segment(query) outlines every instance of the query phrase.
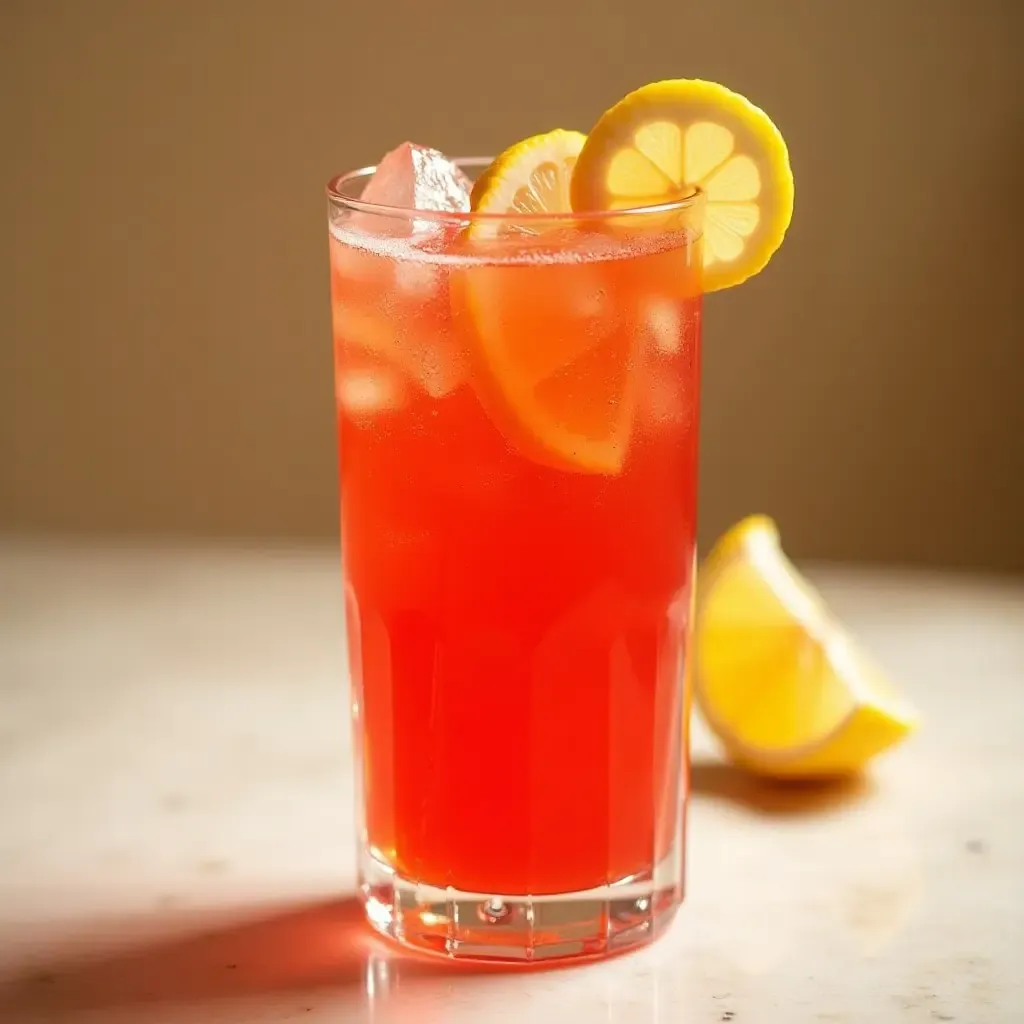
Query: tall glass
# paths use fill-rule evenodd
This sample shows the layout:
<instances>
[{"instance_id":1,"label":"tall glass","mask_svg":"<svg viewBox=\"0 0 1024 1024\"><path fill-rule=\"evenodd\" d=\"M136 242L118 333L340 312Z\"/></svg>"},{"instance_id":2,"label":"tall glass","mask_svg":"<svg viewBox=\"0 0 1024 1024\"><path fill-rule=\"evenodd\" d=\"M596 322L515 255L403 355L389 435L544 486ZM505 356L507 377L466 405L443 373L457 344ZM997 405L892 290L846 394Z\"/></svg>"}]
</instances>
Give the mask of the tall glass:
<instances>
[{"instance_id":1,"label":"tall glass","mask_svg":"<svg viewBox=\"0 0 1024 1024\"><path fill-rule=\"evenodd\" d=\"M521 961L600 956L648 941L663 930L682 901L688 769L688 651L694 577L703 196L654 209L583 216L441 214L369 205L358 200L370 170L333 179L328 188L332 301L341 484L341 529L358 782L360 876L367 917L378 930L406 944L456 957ZM488 161L459 162L471 176Z\"/></svg>"}]
</instances>

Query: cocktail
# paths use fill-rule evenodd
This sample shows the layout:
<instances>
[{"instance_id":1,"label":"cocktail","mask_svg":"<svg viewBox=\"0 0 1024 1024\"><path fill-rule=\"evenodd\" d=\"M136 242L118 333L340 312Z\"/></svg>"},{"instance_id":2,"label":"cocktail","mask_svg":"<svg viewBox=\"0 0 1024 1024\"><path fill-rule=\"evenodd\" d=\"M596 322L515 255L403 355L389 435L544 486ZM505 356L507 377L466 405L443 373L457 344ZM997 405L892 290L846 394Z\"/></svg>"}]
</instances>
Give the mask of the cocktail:
<instances>
[{"instance_id":1,"label":"cocktail","mask_svg":"<svg viewBox=\"0 0 1024 1024\"><path fill-rule=\"evenodd\" d=\"M331 283L340 459L342 549L360 793L360 875L368 918L379 930L409 945L457 956L533 961L602 955L647 941L665 928L682 899L686 799L689 641L696 558L696 494L702 294L760 270L783 236L793 198L782 139L762 112L717 85L678 81L641 89L604 116L590 136L559 130L521 142L495 160L451 161L435 151L405 143L374 168L335 178L329 186Z\"/></svg>"}]
</instances>

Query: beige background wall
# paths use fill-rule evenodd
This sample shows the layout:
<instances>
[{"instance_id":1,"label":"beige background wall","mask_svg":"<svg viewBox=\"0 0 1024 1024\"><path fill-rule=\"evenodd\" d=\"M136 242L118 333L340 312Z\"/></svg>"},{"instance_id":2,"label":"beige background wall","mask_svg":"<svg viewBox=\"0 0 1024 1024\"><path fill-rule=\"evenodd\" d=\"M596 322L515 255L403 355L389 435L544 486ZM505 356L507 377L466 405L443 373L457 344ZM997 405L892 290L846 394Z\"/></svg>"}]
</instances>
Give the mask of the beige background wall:
<instances>
[{"instance_id":1,"label":"beige background wall","mask_svg":"<svg viewBox=\"0 0 1024 1024\"><path fill-rule=\"evenodd\" d=\"M1024 333L1021 314L1024 235L1024 4L1017 0L723 0L688 4L675 0L517 0L509 5L466 0L0 0L0 529L330 536L337 528L323 185L330 172L367 162L406 136L455 152L494 151L515 138L557 125L587 128L604 107L634 86L662 76L704 76L731 83L770 110L790 142L798 182L796 218L783 254L757 282L710 300L707 315L702 533L708 538L747 510L774 513L794 554L1024 568Z\"/></svg>"}]
</instances>

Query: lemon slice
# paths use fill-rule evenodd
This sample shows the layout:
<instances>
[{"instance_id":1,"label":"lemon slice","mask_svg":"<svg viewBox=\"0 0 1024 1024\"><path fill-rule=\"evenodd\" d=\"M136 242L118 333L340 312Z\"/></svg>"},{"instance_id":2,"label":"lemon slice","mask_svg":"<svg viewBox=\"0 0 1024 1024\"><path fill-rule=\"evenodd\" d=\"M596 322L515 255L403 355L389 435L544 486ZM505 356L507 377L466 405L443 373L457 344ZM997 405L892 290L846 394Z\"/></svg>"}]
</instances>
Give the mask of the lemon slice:
<instances>
[{"instance_id":1,"label":"lemon slice","mask_svg":"<svg viewBox=\"0 0 1024 1024\"><path fill-rule=\"evenodd\" d=\"M468 262L453 281L452 298L457 320L468 325L465 347L470 353L473 386L504 437L526 457L563 470L614 476L623 466L636 408L636 356L642 334L623 316L610 261L586 258L595 238L542 215L571 213L569 192L572 170L586 137L580 133L560 129L519 142L498 157L476 183L471 197L474 212L510 215L506 218L474 218L466 230L468 245L490 240L496 244L480 248L485 260ZM556 230L558 239L546 256L522 260L523 246Z\"/></svg>"},{"instance_id":2,"label":"lemon slice","mask_svg":"<svg viewBox=\"0 0 1024 1024\"><path fill-rule=\"evenodd\" d=\"M712 291L736 285L762 270L783 240L792 215L794 188L786 143L768 116L745 98L723 86L700 80L667 80L636 89L602 116L579 155L571 184L572 205L578 211L629 209L665 203L691 195L699 187L706 195L704 242L705 291Z\"/></svg>"},{"instance_id":3,"label":"lemon slice","mask_svg":"<svg viewBox=\"0 0 1024 1024\"><path fill-rule=\"evenodd\" d=\"M586 140L584 133L562 129L555 130L531 137L513 145L496 158L477 180L471 192L471 208L474 212L492 214L526 214L524 221L505 223L476 219L469 225L469 236L477 238L492 236L507 232L529 234L539 230L528 221L534 214L571 212L570 183L577 158Z\"/></svg>"},{"instance_id":4,"label":"lemon slice","mask_svg":"<svg viewBox=\"0 0 1024 1024\"><path fill-rule=\"evenodd\" d=\"M695 626L694 696L707 722L734 759L761 774L782 777L808 777L850 774L862 768L868 760L905 737L916 725L917 713L889 684L848 633L832 617L820 597L784 556L774 522L756 515L740 522L719 542L700 569Z\"/></svg>"}]
</instances>

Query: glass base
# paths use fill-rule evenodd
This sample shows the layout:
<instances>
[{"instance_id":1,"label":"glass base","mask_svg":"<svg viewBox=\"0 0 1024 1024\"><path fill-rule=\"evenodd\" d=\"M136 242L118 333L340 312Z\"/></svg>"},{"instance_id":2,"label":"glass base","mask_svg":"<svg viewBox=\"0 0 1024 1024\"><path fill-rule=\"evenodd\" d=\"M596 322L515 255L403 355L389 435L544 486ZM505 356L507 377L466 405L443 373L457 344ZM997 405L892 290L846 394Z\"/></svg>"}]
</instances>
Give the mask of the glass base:
<instances>
[{"instance_id":1,"label":"glass base","mask_svg":"<svg viewBox=\"0 0 1024 1024\"><path fill-rule=\"evenodd\" d=\"M595 889L547 896L493 895L432 887L401 877L376 856L364 857L362 895L367 919L378 932L408 948L461 960L481 960L526 964L571 959L594 959L613 955L650 943L667 929L683 899L681 856L675 851L651 870Z\"/></svg>"}]
</instances>

